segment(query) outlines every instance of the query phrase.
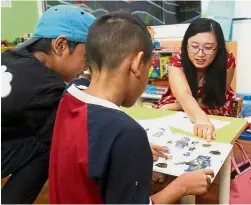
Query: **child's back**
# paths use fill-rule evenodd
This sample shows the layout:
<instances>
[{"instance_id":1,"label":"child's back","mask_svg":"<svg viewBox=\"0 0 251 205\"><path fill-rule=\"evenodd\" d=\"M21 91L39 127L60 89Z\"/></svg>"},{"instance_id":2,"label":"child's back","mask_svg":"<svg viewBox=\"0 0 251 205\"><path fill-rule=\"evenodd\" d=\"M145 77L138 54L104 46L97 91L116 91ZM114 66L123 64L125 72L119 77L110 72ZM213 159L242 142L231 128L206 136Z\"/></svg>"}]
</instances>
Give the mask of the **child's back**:
<instances>
[{"instance_id":1,"label":"child's back","mask_svg":"<svg viewBox=\"0 0 251 205\"><path fill-rule=\"evenodd\" d=\"M87 203L149 203L149 196L151 181L152 165L152 156L146 134L143 128L131 118L122 111L115 104L89 95L81 91L74 85L72 85L61 101L58 111L51 153L50 172L50 203L62 203L66 204Z\"/></svg>"}]
</instances>

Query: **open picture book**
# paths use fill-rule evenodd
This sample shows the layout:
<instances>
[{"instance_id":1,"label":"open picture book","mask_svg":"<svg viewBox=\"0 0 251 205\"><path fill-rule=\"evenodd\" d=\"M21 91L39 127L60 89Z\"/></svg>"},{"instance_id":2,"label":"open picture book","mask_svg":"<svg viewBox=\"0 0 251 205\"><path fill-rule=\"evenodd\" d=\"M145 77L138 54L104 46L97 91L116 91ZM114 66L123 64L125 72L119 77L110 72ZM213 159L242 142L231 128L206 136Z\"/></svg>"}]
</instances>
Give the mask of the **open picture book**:
<instances>
[{"instance_id":1,"label":"open picture book","mask_svg":"<svg viewBox=\"0 0 251 205\"><path fill-rule=\"evenodd\" d=\"M216 142L207 142L206 140L181 134L176 134L171 131L170 127L173 127L182 129L183 123L185 127L185 131L189 132L193 126L193 124L188 117L184 118L185 114L183 113L176 113L176 114L165 117L148 120L137 120L138 123L146 130L150 144L165 146L168 150L168 159L161 158L160 157L158 161L154 162L153 171L175 176L179 176L185 172L194 171L200 169L208 168L213 170L216 176L220 169L230 152L232 148L231 144L220 143ZM225 126L230 123L227 121L225 122L223 121L216 120L212 122L217 130ZM174 120L178 120L179 121L175 124Z\"/></svg>"}]
</instances>

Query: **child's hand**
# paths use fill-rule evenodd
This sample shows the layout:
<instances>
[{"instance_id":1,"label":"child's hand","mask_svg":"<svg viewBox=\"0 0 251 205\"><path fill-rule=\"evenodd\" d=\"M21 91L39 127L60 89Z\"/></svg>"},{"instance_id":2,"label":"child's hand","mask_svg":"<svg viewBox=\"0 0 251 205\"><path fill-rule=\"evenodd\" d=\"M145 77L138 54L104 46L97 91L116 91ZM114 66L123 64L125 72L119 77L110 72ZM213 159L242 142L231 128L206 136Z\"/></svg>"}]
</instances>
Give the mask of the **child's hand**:
<instances>
[{"instance_id":1,"label":"child's hand","mask_svg":"<svg viewBox=\"0 0 251 205\"><path fill-rule=\"evenodd\" d=\"M168 149L167 148L163 146L155 145L151 144L150 147L151 145L151 149L153 156L154 161L157 161L159 157L164 157L162 158L168 159L168 157L165 153L164 155L164 151L166 154L168 151Z\"/></svg>"},{"instance_id":2,"label":"child's hand","mask_svg":"<svg viewBox=\"0 0 251 205\"><path fill-rule=\"evenodd\" d=\"M152 181L156 183L164 183L166 180L168 175L157 172L153 172L152 175Z\"/></svg>"},{"instance_id":3,"label":"child's hand","mask_svg":"<svg viewBox=\"0 0 251 205\"><path fill-rule=\"evenodd\" d=\"M201 195L207 192L210 184L211 184L211 180L209 176L214 177L214 173L213 170L207 169L202 169L204 170L199 170L183 174L175 180L178 181L180 185L180 186L185 188L185 195Z\"/></svg>"}]
</instances>

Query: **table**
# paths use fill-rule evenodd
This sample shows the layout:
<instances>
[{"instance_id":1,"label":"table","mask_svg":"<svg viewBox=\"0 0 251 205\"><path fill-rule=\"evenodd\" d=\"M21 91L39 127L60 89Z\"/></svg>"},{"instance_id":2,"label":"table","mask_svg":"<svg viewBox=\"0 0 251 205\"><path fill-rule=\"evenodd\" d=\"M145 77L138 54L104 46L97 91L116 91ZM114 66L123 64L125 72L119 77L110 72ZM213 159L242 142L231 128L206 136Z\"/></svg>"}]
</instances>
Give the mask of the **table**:
<instances>
[{"instance_id":1,"label":"table","mask_svg":"<svg viewBox=\"0 0 251 205\"><path fill-rule=\"evenodd\" d=\"M211 118L230 121L231 123L223 128L216 130L216 142L229 143L234 143L247 126L247 121L243 119L239 118L235 118L216 116L208 116ZM231 164L231 153L230 153L220 170L219 175L220 173L220 189L219 200L220 204L229 204L230 186ZM176 113L175 111L165 110L158 110L149 108L134 107L130 108L122 108L128 115L137 120L150 119L166 116ZM181 201L181 203L186 204L195 204L195 196L185 196ZM190 133L188 133L178 129L171 128L172 132L177 133L186 134L184 135L194 136Z\"/></svg>"}]
</instances>

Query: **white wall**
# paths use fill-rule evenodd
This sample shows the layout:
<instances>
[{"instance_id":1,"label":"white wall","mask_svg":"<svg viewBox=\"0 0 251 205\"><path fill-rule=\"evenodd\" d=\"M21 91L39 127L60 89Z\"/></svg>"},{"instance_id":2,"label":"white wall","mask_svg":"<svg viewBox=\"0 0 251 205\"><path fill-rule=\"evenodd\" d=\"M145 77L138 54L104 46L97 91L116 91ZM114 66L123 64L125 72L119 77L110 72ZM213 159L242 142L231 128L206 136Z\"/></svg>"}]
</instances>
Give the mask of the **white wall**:
<instances>
[{"instance_id":1,"label":"white wall","mask_svg":"<svg viewBox=\"0 0 251 205\"><path fill-rule=\"evenodd\" d=\"M237 58L237 70L236 75L237 73L236 80L236 91L240 93L251 93L251 20L243 20L241 21L235 21L233 24L233 41L237 41L238 43Z\"/></svg>"},{"instance_id":2,"label":"white wall","mask_svg":"<svg viewBox=\"0 0 251 205\"><path fill-rule=\"evenodd\" d=\"M43 14L44 10L44 9L43 6L44 8L43 4L44 6L43 0L36 0L37 2L38 15L39 17Z\"/></svg>"},{"instance_id":3,"label":"white wall","mask_svg":"<svg viewBox=\"0 0 251 205\"><path fill-rule=\"evenodd\" d=\"M234 18L246 18L251 17L251 1L249 0L236 0L235 7L235 13Z\"/></svg>"},{"instance_id":4,"label":"white wall","mask_svg":"<svg viewBox=\"0 0 251 205\"><path fill-rule=\"evenodd\" d=\"M236 91L239 93L251 93L251 20L241 20L239 21L234 21L233 26L233 41L238 41L237 60L237 68ZM178 24L174 25L158 26L154 27L156 32L155 37L161 41L165 39L172 40L181 40L189 24ZM235 11L235 18L244 18L251 17L251 1L242 1L236 0ZM209 0L202 0L202 15L206 11L208 4Z\"/></svg>"},{"instance_id":5,"label":"white wall","mask_svg":"<svg viewBox=\"0 0 251 205\"><path fill-rule=\"evenodd\" d=\"M251 93L251 37L251 20L238 20L233 22L233 41L237 41L238 43L237 58L237 68L236 75L237 73L236 86L236 91L240 93ZM234 18L251 18L251 1L249 0L235 0L235 9ZM202 0L202 15L206 12L209 1L210 0Z\"/></svg>"},{"instance_id":6,"label":"white wall","mask_svg":"<svg viewBox=\"0 0 251 205\"><path fill-rule=\"evenodd\" d=\"M245 18L249 17L250 19L251 15L251 1L249 0L235 0L235 11L234 18ZM202 14L204 14L206 12L209 2L209 0L202 0L201 3Z\"/></svg>"},{"instance_id":7,"label":"white wall","mask_svg":"<svg viewBox=\"0 0 251 205\"><path fill-rule=\"evenodd\" d=\"M176 40L181 40L183 37L185 32L189 25L190 24L174 24L176 25L171 25L155 26L153 27L155 32L155 38L160 40L161 39Z\"/></svg>"}]
</instances>

